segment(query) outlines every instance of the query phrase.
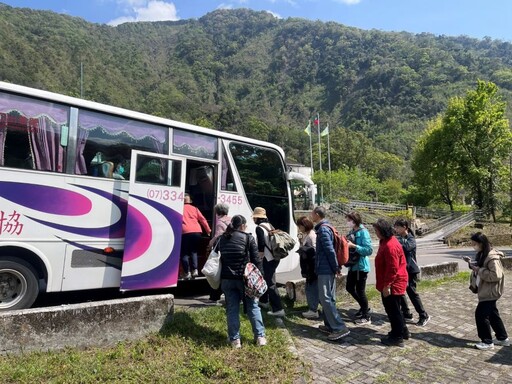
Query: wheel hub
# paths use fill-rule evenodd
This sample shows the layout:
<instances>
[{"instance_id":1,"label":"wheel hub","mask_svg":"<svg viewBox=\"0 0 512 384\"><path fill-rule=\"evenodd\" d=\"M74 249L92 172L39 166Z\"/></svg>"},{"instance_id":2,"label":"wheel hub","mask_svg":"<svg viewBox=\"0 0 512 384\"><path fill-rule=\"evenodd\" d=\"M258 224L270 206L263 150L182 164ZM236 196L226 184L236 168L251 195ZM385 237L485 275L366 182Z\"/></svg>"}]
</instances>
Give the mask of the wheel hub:
<instances>
[{"instance_id":1,"label":"wheel hub","mask_svg":"<svg viewBox=\"0 0 512 384\"><path fill-rule=\"evenodd\" d=\"M23 276L18 271L12 270L4 270L6 269L0 271L0 307L9 307L13 305L21 299L22 295L27 289L27 284Z\"/></svg>"}]
</instances>

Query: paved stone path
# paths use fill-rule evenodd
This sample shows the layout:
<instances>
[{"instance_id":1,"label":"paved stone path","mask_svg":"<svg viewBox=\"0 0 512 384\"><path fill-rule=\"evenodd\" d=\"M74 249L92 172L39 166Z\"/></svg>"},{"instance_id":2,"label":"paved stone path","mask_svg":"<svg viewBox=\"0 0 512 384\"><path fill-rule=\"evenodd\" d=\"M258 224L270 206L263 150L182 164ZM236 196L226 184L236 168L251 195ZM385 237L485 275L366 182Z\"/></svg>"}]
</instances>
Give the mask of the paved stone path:
<instances>
[{"instance_id":1,"label":"paved stone path","mask_svg":"<svg viewBox=\"0 0 512 384\"><path fill-rule=\"evenodd\" d=\"M357 309L355 303L347 297L343 297L338 303L339 310L351 331L350 335L338 342L327 341L326 336L315 328L320 322L299 319L293 316L289 316L286 323L300 357L310 366L305 368L305 381L316 383L499 383L512 383L512 347L495 346L494 350L481 351L474 348L474 343L479 341L473 314L477 304L477 297L469 291L466 283L452 282L439 287L420 292L425 308L433 319L424 327L409 325L412 338L405 342L405 348L383 346L379 341L390 329L382 304L378 301L372 304L374 312L371 326L357 326L349 319ZM498 302L498 308L512 340L512 272L508 271L506 275L506 293Z\"/></svg>"}]
</instances>

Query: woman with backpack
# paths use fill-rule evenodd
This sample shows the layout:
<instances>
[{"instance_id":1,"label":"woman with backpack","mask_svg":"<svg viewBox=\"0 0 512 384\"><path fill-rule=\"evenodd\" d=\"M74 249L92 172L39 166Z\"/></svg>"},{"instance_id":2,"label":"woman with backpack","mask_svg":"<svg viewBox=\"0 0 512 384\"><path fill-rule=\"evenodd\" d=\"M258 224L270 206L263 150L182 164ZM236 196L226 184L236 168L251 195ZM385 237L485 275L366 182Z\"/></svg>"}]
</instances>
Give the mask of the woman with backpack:
<instances>
[{"instance_id":1,"label":"woman with backpack","mask_svg":"<svg viewBox=\"0 0 512 384\"><path fill-rule=\"evenodd\" d=\"M234 348L241 348L240 333L240 301L244 302L248 317L251 323L255 341L258 346L262 346L266 345L265 329L257 299L251 298L245 295L245 289L243 277L246 264L250 261L260 269L262 268L261 259L258 255L256 243L252 235L245 232L247 228L246 219L240 215L235 215L226 230L220 238L219 243L219 251L221 255L221 287L226 299L226 310L228 333L229 341Z\"/></svg>"},{"instance_id":2,"label":"woman with backpack","mask_svg":"<svg viewBox=\"0 0 512 384\"><path fill-rule=\"evenodd\" d=\"M261 207L256 207L253 212L252 218L257 226L256 229L257 244L259 255L263 260L263 274L268 287L268 288L264 295L259 298L259 305L263 308L272 310L267 313L272 316L285 317L285 312L281 300L277 290L276 274L276 270L279 264L279 260L275 260L270 249L269 236L269 232L274 229L268 220L265 209Z\"/></svg>"},{"instance_id":3,"label":"woman with backpack","mask_svg":"<svg viewBox=\"0 0 512 384\"><path fill-rule=\"evenodd\" d=\"M366 324L371 324L371 310L368 305L368 301L366 293L366 283L370 267L369 257L373 251L370 235L368 231L364 226L359 212L352 212L346 215L347 223L351 231L347 234L347 240L349 248L349 262L345 265L348 269L346 284L346 289L356 301L360 307L356 313L354 323L363 325Z\"/></svg>"},{"instance_id":4,"label":"woman with backpack","mask_svg":"<svg viewBox=\"0 0 512 384\"><path fill-rule=\"evenodd\" d=\"M503 254L499 251L494 249L485 235L480 232L471 235L471 244L477 253L475 262L469 266L477 276L478 284L478 304L475 311L475 317L478 335L482 342L475 344L476 349L485 350L493 349L495 344L502 346L510 346L510 341L497 307L497 300L502 296L504 288L504 280L503 267L501 261ZM496 338L492 338L491 328L495 332Z\"/></svg>"}]
</instances>

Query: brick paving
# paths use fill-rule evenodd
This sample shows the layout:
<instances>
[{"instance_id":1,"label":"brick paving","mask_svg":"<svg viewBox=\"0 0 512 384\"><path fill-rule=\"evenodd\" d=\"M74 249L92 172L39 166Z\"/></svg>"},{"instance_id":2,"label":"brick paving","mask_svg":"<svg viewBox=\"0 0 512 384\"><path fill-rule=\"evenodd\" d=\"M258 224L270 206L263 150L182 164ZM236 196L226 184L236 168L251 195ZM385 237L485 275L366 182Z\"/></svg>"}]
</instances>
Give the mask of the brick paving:
<instances>
[{"instance_id":1,"label":"brick paving","mask_svg":"<svg viewBox=\"0 0 512 384\"><path fill-rule=\"evenodd\" d=\"M370 304L374 312L371 325L361 326L355 324L349 319L357 310L355 302L350 297L343 297L338 302L339 310L351 331L350 335L337 342L326 341L326 335L317 330L318 321L300 319L294 316L288 316L286 324L301 359L306 363L305 374L301 382L327 383L512 383L512 347L495 346L494 350L481 351L474 348L474 343L478 342L474 313L477 303L477 297L469 291L466 283L451 282L438 287L420 291L425 308L432 318L424 328L412 324L408 326L412 336L405 344L405 348L383 346L379 341L390 329L382 304L377 301ZM498 308L510 336L512 339L512 287L512 272L506 271L505 295L498 301Z\"/></svg>"}]
</instances>

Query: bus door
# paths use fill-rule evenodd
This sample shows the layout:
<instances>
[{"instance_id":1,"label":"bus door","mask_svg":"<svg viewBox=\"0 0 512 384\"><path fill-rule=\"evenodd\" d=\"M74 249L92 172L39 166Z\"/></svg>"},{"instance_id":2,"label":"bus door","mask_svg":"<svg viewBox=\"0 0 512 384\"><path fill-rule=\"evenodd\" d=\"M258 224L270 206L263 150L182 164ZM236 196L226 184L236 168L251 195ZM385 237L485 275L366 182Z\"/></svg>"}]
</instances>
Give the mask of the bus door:
<instances>
[{"instance_id":1,"label":"bus door","mask_svg":"<svg viewBox=\"0 0 512 384\"><path fill-rule=\"evenodd\" d=\"M125 245L121 275L120 290L135 290L170 287L177 285L179 269L182 225L182 220L186 159L178 156L171 156L133 150L131 155L130 172L130 182L125 237Z\"/></svg>"}]
</instances>

